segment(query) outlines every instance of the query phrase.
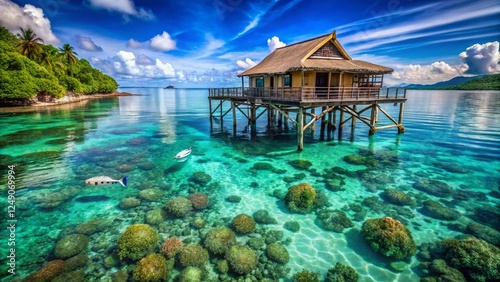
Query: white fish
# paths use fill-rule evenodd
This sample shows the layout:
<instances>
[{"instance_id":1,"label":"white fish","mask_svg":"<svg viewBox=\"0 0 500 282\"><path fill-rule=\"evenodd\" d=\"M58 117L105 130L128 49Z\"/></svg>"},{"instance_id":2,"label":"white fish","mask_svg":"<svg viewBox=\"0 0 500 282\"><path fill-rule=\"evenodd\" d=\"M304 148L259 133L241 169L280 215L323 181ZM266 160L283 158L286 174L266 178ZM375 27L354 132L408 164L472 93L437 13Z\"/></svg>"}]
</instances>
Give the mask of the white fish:
<instances>
[{"instance_id":1,"label":"white fish","mask_svg":"<svg viewBox=\"0 0 500 282\"><path fill-rule=\"evenodd\" d=\"M107 176L96 176L86 180L85 183L86 185L99 186L110 185L114 184L119 183L123 186L127 186L127 176L125 176L121 179L119 180L115 180Z\"/></svg>"},{"instance_id":2,"label":"white fish","mask_svg":"<svg viewBox=\"0 0 500 282\"><path fill-rule=\"evenodd\" d=\"M175 156L174 157L174 158L179 159L185 158L186 157L190 155L192 150L192 147L188 147L190 148L181 151Z\"/></svg>"}]
</instances>

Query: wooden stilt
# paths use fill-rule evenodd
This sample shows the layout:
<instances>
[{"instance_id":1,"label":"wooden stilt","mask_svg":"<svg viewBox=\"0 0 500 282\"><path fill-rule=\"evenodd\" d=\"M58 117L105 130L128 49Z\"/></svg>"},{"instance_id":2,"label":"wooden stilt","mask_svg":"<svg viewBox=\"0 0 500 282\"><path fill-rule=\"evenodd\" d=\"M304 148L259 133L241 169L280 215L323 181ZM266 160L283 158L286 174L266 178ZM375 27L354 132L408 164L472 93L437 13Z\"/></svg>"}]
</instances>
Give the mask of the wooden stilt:
<instances>
[{"instance_id":1,"label":"wooden stilt","mask_svg":"<svg viewBox=\"0 0 500 282\"><path fill-rule=\"evenodd\" d=\"M370 127L369 131L369 135L373 135L376 131L376 109L377 105L376 104L372 104L371 109Z\"/></svg>"},{"instance_id":2,"label":"wooden stilt","mask_svg":"<svg viewBox=\"0 0 500 282\"><path fill-rule=\"evenodd\" d=\"M404 133L405 129L406 128L402 125L403 115L404 107L404 103L400 103L399 115L398 120L398 134L400 134Z\"/></svg>"},{"instance_id":3,"label":"wooden stilt","mask_svg":"<svg viewBox=\"0 0 500 282\"><path fill-rule=\"evenodd\" d=\"M354 116L352 116L352 128L354 128L356 124L356 117ZM356 112L357 110L357 105L353 105L353 111Z\"/></svg>"},{"instance_id":4,"label":"wooden stilt","mask_svg":"<svg viewBox=\"0 0 500 282\"><path fill-rule=\"evenodd\" d=\"M254 136L257 134L256 129L256 118L257 120L256 113L256 108L255 103L251 103L250 106L251 115L250 116L251 135Z\"/></svg>"},{"instance_id":5,"label":"wooden stilt","mask_svg":"<svg viewBox=\"0 0 500 282\"><path fill-rule=\"evenodd\" d=\"M326 115L324 115L321 117L320 134L320 140L323 141L325 137L325 131L326 123L325 125ZM328 108L325 106L322 107L322 112L326 110Z\"/></svg>"},{"instance_id":6,"label":"wooden stilt","mask_svg":"<svg viewBox=\"0 0 500 282\"><path fill-rule=\"evenodd\" d=\"M302 151L303 149L303 129L304 121L303 108L299 106L299 110L297 114L297 141L298 151Z\"/></svg>"},{"instance_id":7,"label":"wooden stilt","mask_svg":"<svg viewBox=\"0 0 500 282\"><path fill-rule=\"evenodd\" d=\"M288 121L288 119L289 118L285 117L284 122L284 128L285 132L288 132L289 128ZM289 116L289 112L288 111L284 112Z\"/></svg>"},{"instance_id":8,"label":"wooden stilt","mask_svg":"<svg viewBox=\"0 0 500 282\"><path fill-rule=\"evenodd\" d=\"M331 140L331 133L333 130L332 124L333 120L332 121L333 116L333 112L335 112L335 110L332 110L334 111L328 113L327 128L327 141Z\"/></svg>"},{"instance_id":9,"label":"wooden stilt","mask_svg":"<svg viewBox=\"0 0 500 282\"><path fill-rule=\"evenodd\" d=\"M311 132L312 130L311 134L314 134L315 128L315 123L313 123L311 127ZM315 108L312 108L310 111L310 112L312 115L313 117L315 114Z\"/></svg>"},{"instance_id":10,"label":"wooden stilt","mask_svg":"<svg viewBox=\"0 0 500 282\"><path fill-rule=\"evenodd\" d=\"M234 102L232 102L232 110L233 126L233 137L236 137L237 119L236 121L236 103Z\"/></svg>"}]
</instances>

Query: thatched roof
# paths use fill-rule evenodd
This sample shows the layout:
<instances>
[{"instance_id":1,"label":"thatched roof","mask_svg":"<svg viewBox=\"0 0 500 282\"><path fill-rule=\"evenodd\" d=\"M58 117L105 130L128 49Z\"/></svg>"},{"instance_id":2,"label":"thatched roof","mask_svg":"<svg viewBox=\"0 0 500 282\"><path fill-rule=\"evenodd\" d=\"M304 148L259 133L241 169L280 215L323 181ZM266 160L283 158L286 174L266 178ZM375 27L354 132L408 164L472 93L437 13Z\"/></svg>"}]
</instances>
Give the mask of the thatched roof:
<instances>
[{"instance_id":1,"label":"thatched roof","mask_svg":"<svg viewBox=\"0 0 500 282\"><path fill-rule=\"evenodd\" d=\"M322 36L276 49L255 66L239 74L238 76L282 74L293 71L311 71L338 72L342 71L346 72L359 73L384 74L393 72L393 69L367 62L358 60L352 60L336 38L336 32ZM330 56L318 56L318 53L322 47L329 48Z\"/></svg>"}]
</instances>

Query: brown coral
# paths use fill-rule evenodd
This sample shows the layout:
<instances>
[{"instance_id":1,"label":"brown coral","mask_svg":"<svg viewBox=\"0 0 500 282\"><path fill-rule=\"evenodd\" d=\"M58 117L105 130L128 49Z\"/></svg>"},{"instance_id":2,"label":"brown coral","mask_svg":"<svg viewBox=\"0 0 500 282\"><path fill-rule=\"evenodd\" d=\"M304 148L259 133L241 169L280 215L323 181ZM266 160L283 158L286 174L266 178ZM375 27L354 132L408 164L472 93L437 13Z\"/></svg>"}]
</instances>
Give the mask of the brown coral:
<instances>
[{"instance_id":1,"label":"brown coral","mask_svg":"<svg viewBox=\"0 0 500 282\"><path fill-rule=\"evenodd\" d=\"M183 243L179 238L173 237L165 240L165 241L161 246L161 250L160 252L165 255L169 258L173 258L181 249L184 244Z\"/></svg>"}]
</instances>

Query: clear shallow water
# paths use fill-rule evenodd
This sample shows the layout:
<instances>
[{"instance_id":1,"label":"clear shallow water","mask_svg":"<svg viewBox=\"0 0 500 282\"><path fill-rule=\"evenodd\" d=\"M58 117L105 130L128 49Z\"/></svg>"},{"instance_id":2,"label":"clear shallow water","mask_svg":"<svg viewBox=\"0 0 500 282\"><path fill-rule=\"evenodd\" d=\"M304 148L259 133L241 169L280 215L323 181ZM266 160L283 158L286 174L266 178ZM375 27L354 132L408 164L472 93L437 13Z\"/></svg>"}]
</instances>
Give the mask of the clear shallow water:
<instances>
[{"instance_id":1,"label":"clear shallow water","mask_svg":"<svg viewBox=\"0 0 500 282\"><path fill-rule=\"evenodd\" d=\"M463 215L455 222L466 224L473 220L491 226L492 222L478 216L475 209L483 208L499 213L499 198L493 192L499 192L500 171L500 92L414 91L409 91L403 120L407 132L397 136L395 130L383 130L370 137L366 126L359 121L354 131L347 125L339 138L335 132L333 141L319 141L319 127L306 138L304 151L296 152L296 134L268 136L264 133L252 138L244 131L246 122L239 115L237 138L232 137L232 122L229 114L222 124L216 120L211 132L206 89L125 88L121 90L141 95L103 99L27 113L0 113L0 159L2 166L2 192L7 199L6 185L7 165L16 164L16 211L17 227L16 232L17 280L39 269L47 262L54 259L52 251L62 232L69 232L78 224L94 219L110 218L114 223L102 232L91 235L88 254L91 259L84 268L88 280L110 275L127 264L111 268L102 267L104 259L116 250L116 240L128 225L145 222L145 213L165 205L167 201L200 190L189 181L194 172L203 171L213 179L205 190L214 206L181 221L168 218L165 223L185 227L194 217L201 217L214 224L224 224L224 218L231 219L242 212L251 215L257 210L266 209L278 221L275 225L258 225L259 229L281 230L288 242L290 276L304 268L325 275L327 270L338 262L354 267L360 275L360 281L419 281L419 276L414 272L418 262L414 257L403 272L397 273L388 267L389 262L369 249L358 232L363 220L354 220L355 212L346 205L362 202L366 197L377 196L386 188L402 190L419 199L423 197L443 201ZM302 182L307 182L326 195L333 209L344 209L356 225L339 233L323 230L313 213L305 215L290 213L282 201L272 196L274 189L283 190ZM411 231L417 245L462 234L444 225L448 223L422 214L419 206L396 212L397 207L382 202L384 207L367 209L365 219L390 215L402 221ZM366 166L346 163L344 156L368 156L377 166L366 175L345 177L344 191L334 192L326 189L324 172L338 166L351 171L364 170ZM414 183L423 178L437 179L464 193L478 192L473 197L443 199L412 188ZM117 205L126 197L139 197L139 191L151 188L161 189L164 195L153 202L141 200L141 205L135 209L121 210ZM125 189L118 186L90 187L84 185L84 180L97 175L107 175L116 179L128 174L129 184ZM179 163L172 159L176 152L193 145L193 155L185 162ZM311 161L313 165L307 170L297 170L288 163L298 159ZM283 228L284 223L291 220L298 221L302 228L296 234ZM267 162L280 172L253 169L254 163ZM156 227L164 239L172 235L172 228L162 225ZM199 235L193 228L187 228L191 234L180 236L198 243ZM241 196L241 202L236 204L224 200L231 195ZM387 105L385 109L397 117L398 107ZM2 252L1 275L6 274L6 259ZM248 236L237 236L240 243L246 242ZM7 242L2 242L1 250L8 250ZM265 133L265 123L257 126ZM2 218L6 223L7 213L3 211ZM2 237L10 235L2 228ZM12 281L10 275L1 281Z\"/></svg>"}]
</instances>

